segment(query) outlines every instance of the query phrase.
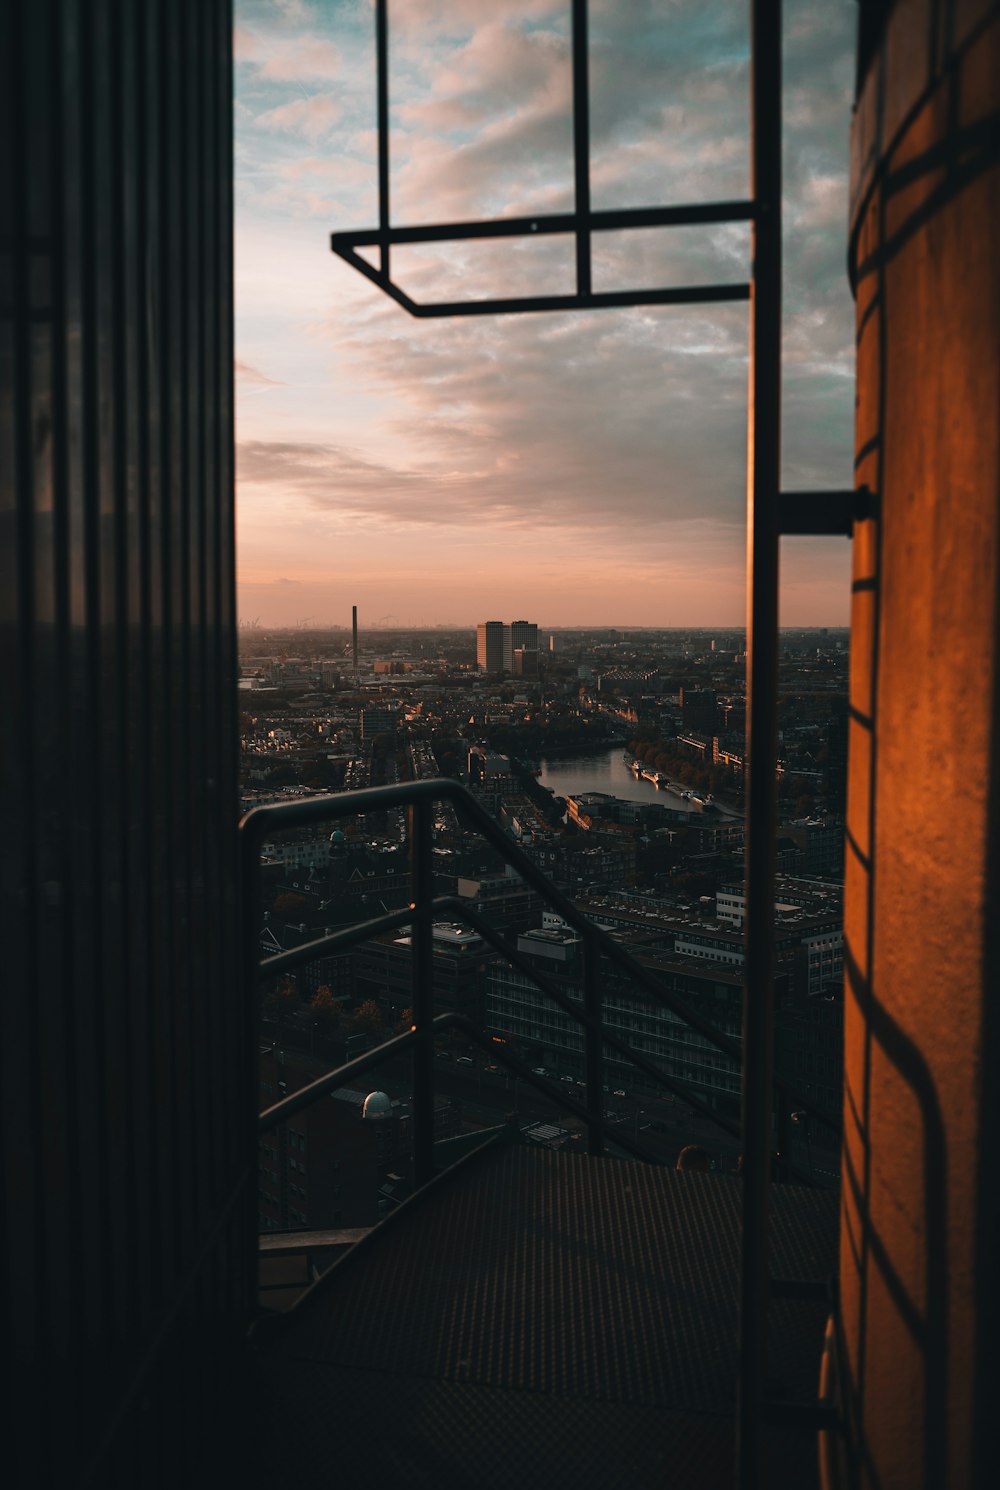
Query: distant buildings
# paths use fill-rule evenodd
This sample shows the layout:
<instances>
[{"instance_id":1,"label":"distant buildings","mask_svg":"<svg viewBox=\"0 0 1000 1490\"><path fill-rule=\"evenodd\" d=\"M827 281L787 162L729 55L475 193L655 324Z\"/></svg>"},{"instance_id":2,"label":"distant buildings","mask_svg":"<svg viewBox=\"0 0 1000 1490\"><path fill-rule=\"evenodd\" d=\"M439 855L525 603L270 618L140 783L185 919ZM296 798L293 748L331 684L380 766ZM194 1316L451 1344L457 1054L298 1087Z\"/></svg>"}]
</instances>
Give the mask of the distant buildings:
<instances>
[{"instance_id":1,"label":"distant buildings","mask_svg":"<svg viewBox=\"0 0 1000 1490\"><path fill-rule=\"evenodd\" d=\"M710 689L693 689L689 687L682 687L679 692L684 732L710 736L718 732L719 724L719 713L716 693Z\"/></svg>"},{"instance_id":2,"label":"distant buildings","mask_svg":"<svg viewBox=\"0 0 1000 1490\"><path fill-rule=\"evenodd\" d=\"M842 1063L841 1010L838 993L843 971L842 907L839 887L785 879L777 885L779 896L776 947L776 1028L782 1071L832 1116L840 1111ZM742 919L746 908L743 886L737 882L719 893L716 918L708 922L689 913L632 904L618 893L580 901L580 907L628 949L667 994L685 1000L732 1040L740 1040L743 973ZM739 1073L735 1063L684 1022L675 1011L607 961L602 966L602 1011L609 1029L711 1105L736 1116L739 1111ZM577 1079L583 1077L584 1039L581 1027L539 988L524 966L514 966L501 958L490 962L486 972L486 1028L498 1040L516 1042L525 1058ZM573 1004L581 1005L584 991L582 945L579 935L564 925L536 924L518 933L516 946L521 959L556 984ZM607 1084L643 1089L646 1079L611 1048L605 1047Z\"/></svg>"},{"instance_id":3,"label":"distant buildings","mask_svg":"<svg viewBox=\"0 0 1000 1490\"><path fill-rule=\"evenodd\" d=\"M467 767L470 784L475 785L486 782L490 779L500 777L505 785L509 784L511 774L510 759L501 753L490 750L481 743L470 747L467 756Z\"/></svg>"},{"instance_id":4,"label":"distant buildings","mask_svg":"<svg viewBox=\"0 0 1000 1490\"><path fill-rule=\"evenodd\" d=\"M396 731L399 721L399 709L392 706L378 705L362 709L359 719L359 729L362 740L369 741L379 734L390 734Z\"/></svg>"},{"instance_id":5,"label":"distant buildings","mask_svg":"<svg viewBox=\"0 0 1000 1490\"><path fill-rule=\"evenodd\" d=\"M735 1113L739 1110L739 1074L735 1064L677 1018L672 1011L611 966L605 965L602 975L602 1013L612 1033L659 1064L670 1075L683 1082L712 1106ZM514 1041L528 1060L543 1060L546 1066L579 1078L583 1072L583 1036L581 1027L542 992L526 971L498 958L486 971L486 1029L499 1041ZM637 960L653 974L664 989L699 1007L726 1036L739 1038L741 986L739 971L727 968L708 968L633 947ZM517 937L519 959L538 970L574 1004L583 1004L582 943L569 928L543 927L528 930ZM635 1087L637 1071L612 1048L605 1047L607 1084Z\"/></svg>"},{"instance_id":6,"label":"distant buildings","mask_svg":"<svg viewBox=\"0 0 1000 1490\"><path fill-rule=\"evenodd\" d=\"M481 1025L483 1021L484 976L487 965L495 955L478 934L462 924L438 921L432 927L432 973L435 1013L457 1011ZM354 955L357 999L370 998L382 1001L397 1018L413 1001L412 935L408 933L369 941L358 948Z\"/></svg>"},{"instance_id":7,"label":"distant buildings","mask_svg":"<svg viewBox=\"0 0 1000 1490\"><path fill-rule=\"evenodd\" d=\"M531 677L537 673L538 637L538 625L521 619L508 624L498 621L486 621L477 624L477 663L480 670L488 672L505 671Z\"/></svg>"},{"instance_id":8,"label":"distant buildings","mask_svg":"<svg viewBox=\"0 0 1000 1490\"><path fill-rule=\"evenodd\" d=\"M614 666L602 672L598 679L598 692L616 692L623 695L636 696L659 693L663 692L663 682L661 674L655 669L639 669L630 667Z\"/></svg>"},{"instance_id":9,"label":"distant buildings","mask_svg":"<svg viewBox=\"0 0 1000 1490\"><path fill-rule=\"evenodd\" d=\"M504 665L508 671L514 672L514 658L517 653L533 653L537 663L538 637L538 624L522 620L515 620L505 630L505 658Z\"/></svg>"},{"instance_id":10,"label":"distant buildings","mask_svg":"<svg viewBox=\"0 0 1000 1490\"><path fill-rule=\"evenodd\" d=\"M258 1226L263 1231L373 1226L409 1192L412 1149L411 1116L407 1106L383 1093L343 1087L260 1138L258 1146ZM259 1083L261 1106L267 1107L324 1074L324 1065L299 1052L271 1048L260 1052ZM460 1130L459 1108L448 1099L436 1098L433 1118L435 1140L453 1136Z\"/></svg>"}]
</instances>

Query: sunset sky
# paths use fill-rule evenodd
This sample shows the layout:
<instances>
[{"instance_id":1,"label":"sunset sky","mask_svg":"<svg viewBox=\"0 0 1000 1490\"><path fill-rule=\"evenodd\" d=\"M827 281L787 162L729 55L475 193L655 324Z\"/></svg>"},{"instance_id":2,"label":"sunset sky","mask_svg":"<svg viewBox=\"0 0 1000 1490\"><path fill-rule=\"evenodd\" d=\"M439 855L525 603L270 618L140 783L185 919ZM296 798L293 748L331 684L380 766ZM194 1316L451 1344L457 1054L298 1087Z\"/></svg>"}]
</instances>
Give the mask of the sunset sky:
<instances>
[{"instance_id":1,"label":"sunset sky","mask_svg":"<svg viewBox=\"0 0 1000 1490\"><path fill-rule=\"evenodd\" d=\"M416 321L329 252L330 231L376 227L374 24L371 0L236 0L236 275L238 499L241 618L268 625L347 624L355 602L365 624L429 625L526 616L544 625L738 626L743 624L747 307L743 304ZM400 224L572 210L569 0L391 0L390 11L392 222ZM785 269L783 486L838 487L852 484L853 318L845 271L847 150L856 5L850 0L785 0ZM595 207L656 205L747 196L747 4L722 0L590 0L592 198ZM573 289L571 238L396 250L393 277L422 300ZM748 230L743 225L609 234L594 239L595 289L747 279ZM782 625L847 623L849 543L842 539L783 541Z\"/></svg>"}]
</instances>

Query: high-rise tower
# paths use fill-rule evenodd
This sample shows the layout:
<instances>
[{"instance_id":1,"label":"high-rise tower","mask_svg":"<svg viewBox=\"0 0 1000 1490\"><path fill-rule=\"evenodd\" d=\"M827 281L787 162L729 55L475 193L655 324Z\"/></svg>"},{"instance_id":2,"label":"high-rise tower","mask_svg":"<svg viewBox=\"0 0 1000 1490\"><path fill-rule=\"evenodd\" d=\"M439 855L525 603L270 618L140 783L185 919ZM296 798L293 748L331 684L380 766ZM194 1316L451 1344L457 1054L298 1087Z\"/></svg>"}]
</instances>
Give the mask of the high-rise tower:
<instances>
[{"instance_id":1,"label":"high-rise tower","mask_svg":"<svg viewBox=\"0 0 1000 1490\"><path fill-rule=\"evenodd\" d=\"M538 644L538 625L524 620L514 620L505 631L505 644L504 667L509 671L513 671L514 654L521 649L527 652L537 652Z\"/></svg>"},{"instance_id":2,"label":"high-rise tower","mask_svg":"<svg viewBox=\"0 0 1000 1490\"><path fill-rule=\"evenodd\" d=\"M500 671L505 665L505 654L508 629L502 622L493 620L479 623L477 627L477 661L479 669L490 672Z\"/></svg>"}]
</instances>

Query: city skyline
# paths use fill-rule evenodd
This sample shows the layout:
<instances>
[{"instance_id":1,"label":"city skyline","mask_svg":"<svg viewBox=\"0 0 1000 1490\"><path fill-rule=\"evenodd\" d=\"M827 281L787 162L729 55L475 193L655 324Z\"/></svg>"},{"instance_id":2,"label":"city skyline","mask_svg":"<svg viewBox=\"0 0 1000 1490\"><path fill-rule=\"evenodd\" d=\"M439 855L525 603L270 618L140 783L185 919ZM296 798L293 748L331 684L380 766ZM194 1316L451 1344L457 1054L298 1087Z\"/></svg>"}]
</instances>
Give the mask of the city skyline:
<instances>
[{"instance_id":1,"label":"city skyline","mask_svg":"<svg viewBox=\"0 0 1000 1490\"><path fill-rule=\"evenodd\" d=\"M729 635L745 633L745 625L720 624L663 626L655 624L628 624L619 620L607 623L573 622L537 622L537 628L542 641L549 633L564 634L608 631L612 632L657 634L669 632ZM367 633L407 634L428 631L469 632L475 635L480 622L447 620L421 623L384 616L367 624L360 615L358 621L360 642ZM311 617L291 623L266 623L259 617L246 617L239 622L240 632L295 632L312 635L344 632L350 637L353 624L349 621L314 622ZM802 624L785 623L778 628L780 633L839 632L849 633L850 626L846 622L842 625Z\"/></svg>"},{"instance_id":2,"label":"city skyline","mask_svg":"<svg viewBox=\"0 0 1000 1490\"><path fill-rule=\"evenodd\" d=\"M366 613L411 625L474 624L487 593L493 613L547 615L546 625L731 626L743 624L746 307L735 305L415 322L329 253L329 231L375 223L373 26L368 4L239 0L236 43L236 256L240 615L272 625L335 624L354 599ZM568 6L563 0L527 0L515 5L390 5L393 222L414 222L569 209L572 195ZM852 481L853 311L843 266L854 6L795 2L786 6L785 487L843 487ZM747 195L745 7L609 5L591 3L592 175L594 206L624 206ZM393 261L404 287L427 298L504 292L516 287L563 289L571 250L553 239L512 250L509 244L399 250ZM745 276L748 233L735 226L612 235L595 242L595 273L603 287ZM782 618L789 624L842 625L848 616L848 543L801 538L783 544Z\"/></svg>"}]
</instances>

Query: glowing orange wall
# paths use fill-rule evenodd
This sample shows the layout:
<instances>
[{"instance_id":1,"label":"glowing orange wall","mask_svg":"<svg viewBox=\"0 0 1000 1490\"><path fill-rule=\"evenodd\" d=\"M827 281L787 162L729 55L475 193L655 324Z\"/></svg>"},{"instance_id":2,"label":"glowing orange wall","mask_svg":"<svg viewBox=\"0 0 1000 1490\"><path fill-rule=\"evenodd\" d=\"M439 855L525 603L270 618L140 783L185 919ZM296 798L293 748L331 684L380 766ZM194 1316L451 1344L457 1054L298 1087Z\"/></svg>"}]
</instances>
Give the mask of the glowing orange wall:
<instances>
[{"instance_id":1,"label":"glowing orange wall","mask_svg":"<svg viewBox=\"0 0 1000 1490\"><path fill-rule=\"evenodd\" d=\"M880 515L855 530L846 914L846 1090L841 1282L849 1418L864 1485L887 1490L974 1485L977 1332L992 1307L997 1258L976 1259L985 1234L980 1199L992 1205L990 1115L995 1100L983 1083L992 1047L990 996L1000 1001L995 952L997 800L998 417L1000 413L1000 192L997 113L1000 96L1000 29L996 4L898 0L866 63L853 130L851 263L857 295L858 389L856 444L858 479L880 495Z\"/></svg>"}]
</instances>

